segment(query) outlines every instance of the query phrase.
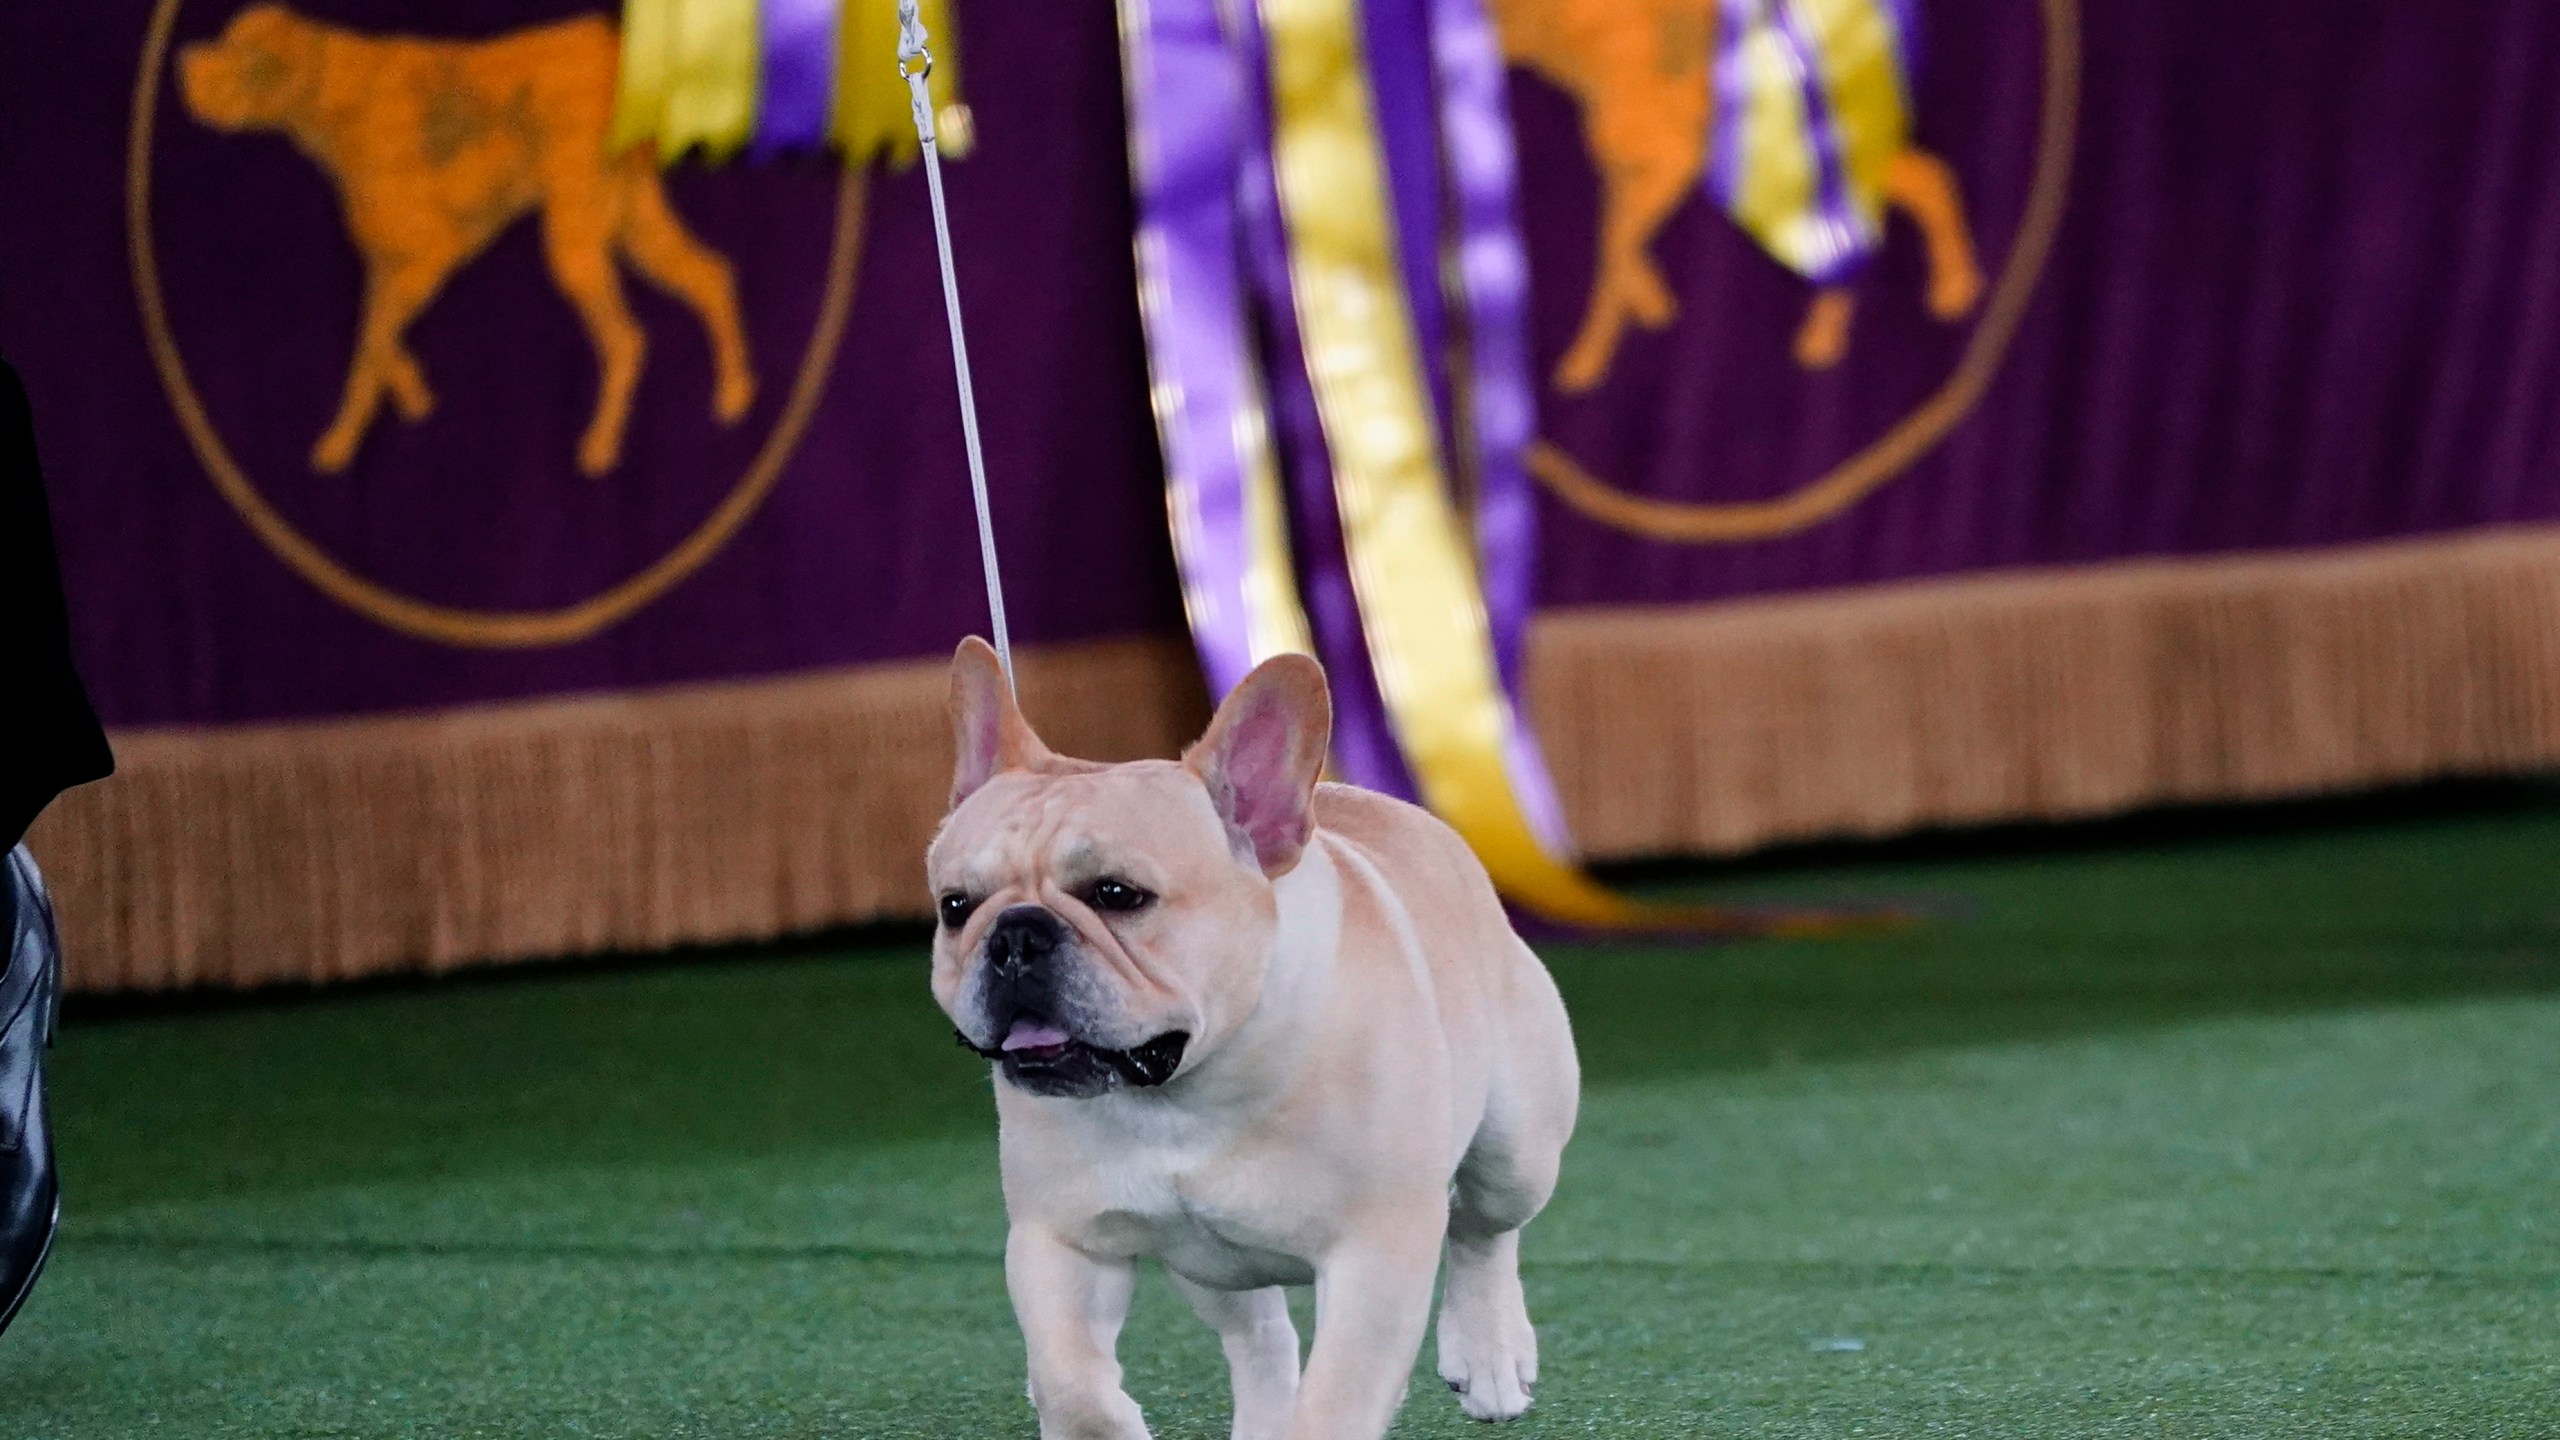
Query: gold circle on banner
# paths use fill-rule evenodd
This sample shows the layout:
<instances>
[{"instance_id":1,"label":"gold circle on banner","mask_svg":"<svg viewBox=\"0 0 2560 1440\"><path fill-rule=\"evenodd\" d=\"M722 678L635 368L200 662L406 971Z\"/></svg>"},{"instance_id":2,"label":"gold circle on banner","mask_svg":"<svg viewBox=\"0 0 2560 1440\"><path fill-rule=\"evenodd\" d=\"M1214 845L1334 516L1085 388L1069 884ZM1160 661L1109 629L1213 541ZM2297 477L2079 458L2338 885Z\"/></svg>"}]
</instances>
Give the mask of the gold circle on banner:
<instances>
[{"instance_id":1,"label":"gold circle on banner","mask_svg":"<svg viewBox=\"0 0 2560 1440\"><path fill-rule=\"evenodd\" d=\"M532 648L570 643L602 632L665 594L721 551L766 498L804 435L828 379L849 317L862 239L866 191L865 175L848 167L839 182L831 250L819 315L781 413L742 476L706 519L672 549L636 574L585 600L549 610L481 610L436 604L394 591L353 572L294 527L259 491L215 430L191 381L168 322L151 229L150 160L161 81L181 0L157 0L144 43L133 101L127 160L128 245L136 297L153 363L190 444L218 491L273 554L332 599L397 632L464 648Z\"/></svg>"},{"instance_id":2,"label":"gold circle on banner","mask_svg":"<svg viewBox=\"0 0 2560 1440\"><path fill-rule=\"evenodd\" d=\"M2032 186L2011 253L1957 365L1940 387L1887 432L1819 478L1769 500L1719 503L1667 501L1631 494L1592 474L1552 441L1533 440L1526 460L1533 475L1557 497L1590 519L1645 538L1681 543L1732 543L1784 537L1834 517L1908 469L1979 403L2017 331L2050 253L2067 199L2078 108L2079 36L2076 0L2041 0L2046 76Z\"/></svg>"}]
</instances>

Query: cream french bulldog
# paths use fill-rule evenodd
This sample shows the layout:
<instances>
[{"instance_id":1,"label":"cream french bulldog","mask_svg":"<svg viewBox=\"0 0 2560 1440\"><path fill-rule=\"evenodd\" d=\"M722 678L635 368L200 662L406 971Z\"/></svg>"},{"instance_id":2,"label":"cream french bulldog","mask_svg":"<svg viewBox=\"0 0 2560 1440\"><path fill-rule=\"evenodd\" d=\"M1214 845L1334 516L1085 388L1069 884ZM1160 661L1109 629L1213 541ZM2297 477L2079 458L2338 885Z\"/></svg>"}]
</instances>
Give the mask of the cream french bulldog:
<instances>
[{"instance_id":1,"label":"cream french bulldog","mask_svg":"<svg viewBox=\"0 0 2560 1440\"><path fill-rule=\"evenodd\" d=\"M1155 1257L1220 1340L1232 1374L1235 1440L1377 1440L1404 1397L1445 1252L1447 1272L1437 1323L1439 1370L1472 1417L1508 1420L1528 1408L1539 1362L1518 1272L1518 1232L1549 1199L1578 1107L1579 1070L1565 1011L1550 975L1510 927L1484 870L1459 836L1418 807L1320 779L1331 715L1322 669L1303 655L1274 658L1245 678L1182 760L1102 765L1053 755L1019 715L991 648L972 638L955 655L951 703L958 753L951 809L927 858L940 918L931 985L966 1045L996 1061L1002 1178L1010 1222L1006 1266L1043 1440L1142 1440L1148 1433L1114 1354L1140 1259ZM1314 1285L1317 1329L1304 1366L1282 1286Z\"/></svg>"}]
</instances>

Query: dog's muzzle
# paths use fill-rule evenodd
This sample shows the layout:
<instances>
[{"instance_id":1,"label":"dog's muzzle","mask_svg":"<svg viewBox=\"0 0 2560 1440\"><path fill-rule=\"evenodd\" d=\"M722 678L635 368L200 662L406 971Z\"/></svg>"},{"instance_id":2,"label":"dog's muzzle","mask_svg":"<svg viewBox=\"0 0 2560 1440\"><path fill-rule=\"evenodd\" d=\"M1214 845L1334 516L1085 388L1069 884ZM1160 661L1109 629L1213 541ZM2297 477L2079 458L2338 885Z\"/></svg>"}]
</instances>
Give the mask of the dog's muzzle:
<instances>
[{"instance_id":1,"label":"dog's muzzle","mask_svg":"<svg viewBox=\"0 0 2560 1440\"><path fill-rule=\"evenodd\" d=\"M1096 1095L1118 1084L1149 1088L1167 1082L1178 1069L1189 1040L1187 1032L1171 1031L1129 1049L1102 1048L1074 1036L1081 1027L1067 998L1060 956L1072 948L1073 933L1046 908L1036 905L1016 905L996 917L983 942L980 1008L991 1028L993 1045L981 1044L963 1031L954 1031L960 1046L1001 1064L1006 1080L1035 1094L1072 1097Z\"/></svg>"}]
</instances>

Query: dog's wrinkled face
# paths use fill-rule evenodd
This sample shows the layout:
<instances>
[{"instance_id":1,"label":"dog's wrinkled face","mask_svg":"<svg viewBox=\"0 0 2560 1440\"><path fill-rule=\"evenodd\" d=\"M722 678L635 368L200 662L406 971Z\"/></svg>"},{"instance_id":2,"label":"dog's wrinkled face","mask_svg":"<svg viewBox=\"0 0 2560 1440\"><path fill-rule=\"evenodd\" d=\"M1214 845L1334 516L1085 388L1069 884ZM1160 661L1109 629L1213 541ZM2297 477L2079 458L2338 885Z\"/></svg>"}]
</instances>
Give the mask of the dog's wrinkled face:
<instances>
[{"instance_id":1,"label":"dog's wrinkled face","mask_svg":"<svg viewBox=\"0 0 2560 1440\"><path fill-rule=\"evenodd\" d=\"M927 857L939 920L931 985L965 1045L999 1061L1006 1081L1034 1094L1072 1097L1165 1083L1215 1049L1255 1008L1274 943L1278 916L1272 882L1295 865L1312 832L1311 799L1330 727L1322 672L1303 656L1274 659L1241 684L1185 759L1106 766L1051 755L1022 721L988 647L972 639L954 659L952 711L958 750L952 808Z\"/></svg>"},{"instance_id":2,"label":"dog's wrinkled face","mask_svg":"<svg viewBox=\"0 0 2560 1440\"><path fill-rule=\"evenodd\" d=\"M306 105L317 83L323 37L309 21L280 5L260 4L240 12L216 40L187 46L181 54L178 67L181 95L190 113L206 124L222 130L270 129L285 125Z\"/></svg>"}]
</instances>

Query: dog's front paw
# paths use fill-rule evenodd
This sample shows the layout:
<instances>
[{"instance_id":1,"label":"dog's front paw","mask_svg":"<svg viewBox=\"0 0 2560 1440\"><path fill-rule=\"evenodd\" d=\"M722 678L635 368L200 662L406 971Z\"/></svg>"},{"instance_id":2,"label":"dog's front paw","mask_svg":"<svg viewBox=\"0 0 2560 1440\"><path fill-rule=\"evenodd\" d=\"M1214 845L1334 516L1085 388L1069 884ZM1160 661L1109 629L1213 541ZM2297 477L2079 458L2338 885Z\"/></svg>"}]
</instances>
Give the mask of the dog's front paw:
<instances>
[{"instance_id":1,"label":"dog's front paw","mask_svg":"<svg viewBox=\"0 0 2560 1440\"><path fill-rule=\"evenodd\" d=\"M1529 1409L1538 1372L1535 1337L1524 1312L1508 1317L1481 1314L1461 1316L1444 1309L1439 1322L1439 1371L1469 1417L1483 1421L1504 1421L1516 1418Z\"/></svg>"}]
</instances>

